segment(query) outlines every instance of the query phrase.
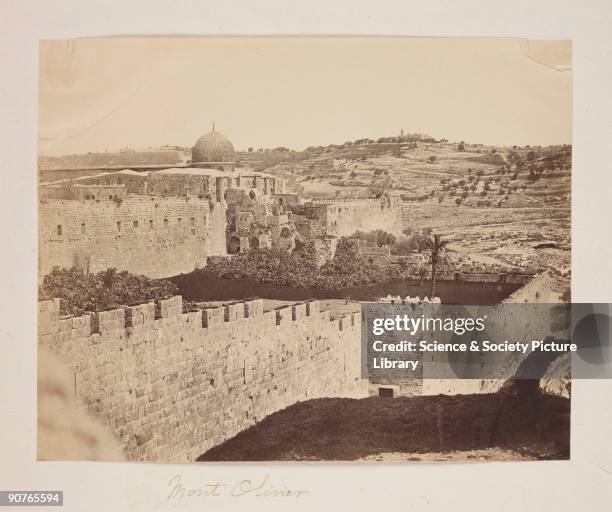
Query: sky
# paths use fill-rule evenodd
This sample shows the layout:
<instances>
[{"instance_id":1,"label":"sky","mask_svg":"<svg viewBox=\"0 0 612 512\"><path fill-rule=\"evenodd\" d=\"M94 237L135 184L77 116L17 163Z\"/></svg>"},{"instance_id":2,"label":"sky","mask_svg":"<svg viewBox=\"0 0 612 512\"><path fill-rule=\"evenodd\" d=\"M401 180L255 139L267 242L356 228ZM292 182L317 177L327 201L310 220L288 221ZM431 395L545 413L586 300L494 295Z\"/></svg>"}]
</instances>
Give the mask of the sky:
<instances>
[{"instance_id":1,"label":"sky","mask_svg":"<svg viewBox=\"0 0 612 512\"><path fill-rule=\"evenodd\" d=\"M377 38L151 38L134 37L41 41L39 55L39 154L58 155L165 145L192 146L200 135L209 131L214 120L217 130L227 136L237 149L283 146L298 150L313 145L339 144L351 140L417 132L454 141L499 145L543 145L571 143L572 113L571 44L567 41L539 41L515 39Z\"/></svg>"}]
</instances>

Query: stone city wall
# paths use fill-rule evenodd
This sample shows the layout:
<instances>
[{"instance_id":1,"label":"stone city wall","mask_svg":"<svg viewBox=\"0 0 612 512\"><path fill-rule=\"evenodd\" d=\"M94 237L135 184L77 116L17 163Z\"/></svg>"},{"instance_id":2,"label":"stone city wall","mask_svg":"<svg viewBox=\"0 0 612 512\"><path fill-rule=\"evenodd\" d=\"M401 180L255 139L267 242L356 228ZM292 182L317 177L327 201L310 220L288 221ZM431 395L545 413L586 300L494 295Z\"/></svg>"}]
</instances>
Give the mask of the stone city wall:
<instances>
[{"instance_id":1,"label":"stone city wall","mask_svg":"<svg viewBox=\"0 0 612 512\"><path fill-rule=\"evenodd\" d=\"M39 346L55 355L74 377L74 396L81 407L100 419L110 427L129 460L192 462L202 453L254 424L270 414L299 401L328 396L367 396L367 383L360 378L360 313L330 321L329 312L320 312L318 300L264 313L262 300L232 304L223 307L184 313L181 296L156 302L69 318L59 316L59 299L39 302Z\"/></svg>"},{"instance_id":2,"label":"stone city wall","mask_svg":"<svg viewBox=\"0 0 612 512\"><path fill-rule=\"evenodd\" d=\"M498 272L486 272L454 270L440 270L436 272L437 281L456 281L467 282L490 283L498 283L519 284L523 285L532 281L534 278L533 274L516 272L512 270L505 272L501 270ZM431 270L424 270L418 276L426 281L431 279ZM527 300L520 302L531 302ZM522 287L516 291L522 290Z\"/></svg>"},{"instance_id":3,"label":"stone city wall","mask_svg":"<svg viewBox=\"0 0 612 512\"><path fill-rule=\"evenodd\" d=\"M402 203L400 199L396 197L386 197L382 198L340 198L320 199L312 200L305 204L310 204L314 206L327 205L352 205L366 207L375 207L384 204L388 206L396 206L400 207Z\"/></svg>"},{"instance_id":4,"label":"stone city wall","mask_svg":"<svg viewBox=\"0 0 612 512\"><path fill-rule=\"evenodd\" d=\"M91 185L73 184L68 182L65 183L40 187L39 192L39 197L45 199L74 199L85 200L90 199L94 200L99 199L112 199L120 197L124 197L127 193L124 185Z\"/></svg>"},{"instance_id":5,"label":"stone city wall","mask_svg":"<svg viewBox=\"0 0 612 512\"><path fill-rule=\"evenodd\" d=\"M298 230L302 235L307 237L330 236L342 237L351 235L358 230L366 232L379 229L398 235L402 232L402 208L387 198L385 199L342 199L331 201L313 201L305 204L300 211L300 215L294 215Z\"/></svg>"},{"instance_id":6,"label":"stone city wall","mask_svg":"<svg viewBox=\"0 0 612 512\"><path fill-rule=\"evenodd\" d=\"M332 234L338 236L347 236L353 234L356 230L369 231L380 229L395 234L400 234L402 227L402 216L400 208L389 206L379 201L378 203L364 203L366 204L354 203L338 204L322 206L324 209L322 220L326 224L328 234Z\"/></svg>"},{"instance_id":7,"label":"stone city wall","mask_svg":"<svg viewBox=\"0 0 612 512\"><path fill-rule=\"evenodd\" d=\"M112 200L83 201L75 200L45 200L39 206L39 278L43 277L55 266L66 268L76 265L90 272L98 272L110 267L158 278L189 272L197 268L204 267L208 256L225 254L225 204L197 198L158 198L138 196L129 196Z\"/></svg>"},{"instance_id":8,"label":"stone city wall","mask_svg":"<svg viewBox=\"0 0 612 512\"><path fill-rule=\"evenodd\" d=\"M501 341L510 333L515 341L526 341L537 340L549 333L551 326L550 318L542 316L542 308L527 308L519 310L511 307L505 307L509 304L542 304L559 302L558 294L553 294L550 288L551 278L547 271L539 274L513 293L489 313L487 323L490 340ZM422 393L427 395L446 394L489 393L498 391L505 383L505 379L423 379ZM500 359L500 376L516 371L529 354L514 353L510 352ZM512 316L517 314L522 314L520 322Z\"/></svg>"},{"instance_id":9,"label":"stone city wall","mask_svg":"<svg viewBox=\"0 0 612 512\"><path fill-rule=\"evenodd\" d=\"M518 289L502 302L515 304L522 303L555 303L559 302L559 293L553 291L552 287L553 281L548 271L544 271L531 279L525 282L524 286Z\"/></svg>"},{"instance_id":10,"label":"stone city wall","mask_svg":"<svg viewBox=\"0 0 612 512\"><path fill-rule=\"evenodd\" d=\"M124 186L127 194L134 194L165 197L190 195L214 197L216 192L216 181L215 177L192 174L173 174L150 172L135 173L115 172L111 173L103 173L78 180L80 184L103 186ZM41 189L41 194L47 195L48 191L55 185L43 185ZM68 182L66 186L74 186L75 182Z\"/></svg>"},{"instance_id":11,"label":"stone city wall","mask_svg":"<svg viewBox=\"0 0 612 512\"><path fill-rule=\"evenodd\" d=\"M40 189L41 197L52 198L56 197L67 198L74 198L76 186L117 187L124 186L126 194L134 194L165 197L190 195L216 197L219 178L224 182L224 190L234 188L251 189L256 190L258 194L271 196L280 185L280 178L234 174L226 176L219 176L219 171L215 169L209 169L210 175L206 175L206 169L203 173L191 172L189 168L178 168L175 173L162 170L137 172L127 170L116 172L103 172L99 171L97 175L85 176L77 181L66 181L62 183L43 183ZM64 196L58 196L58 189L63 191Z\"/></svg>"}]
</instances>

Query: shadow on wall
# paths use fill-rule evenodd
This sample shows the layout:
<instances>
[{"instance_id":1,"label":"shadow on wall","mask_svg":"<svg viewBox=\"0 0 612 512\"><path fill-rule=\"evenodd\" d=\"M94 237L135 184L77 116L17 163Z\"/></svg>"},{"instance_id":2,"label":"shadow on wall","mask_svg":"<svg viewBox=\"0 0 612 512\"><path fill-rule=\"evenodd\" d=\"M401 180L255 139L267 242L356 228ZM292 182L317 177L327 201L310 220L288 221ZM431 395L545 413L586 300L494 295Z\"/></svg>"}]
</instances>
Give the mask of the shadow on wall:
<instances>
[{"instance_id":1,"label":"shadow on wall","mask_svg":"<svg viewBox=\"0 0 612 512\"><path fill-rule=\"evenodd\" d=\"M112 434L102 423L83 412L77 405L74 395L74 377L51 355L40 347L38 357L38 415L37 460L82 460L115 461L126 460Z\"/></svg>"}]
</instances>

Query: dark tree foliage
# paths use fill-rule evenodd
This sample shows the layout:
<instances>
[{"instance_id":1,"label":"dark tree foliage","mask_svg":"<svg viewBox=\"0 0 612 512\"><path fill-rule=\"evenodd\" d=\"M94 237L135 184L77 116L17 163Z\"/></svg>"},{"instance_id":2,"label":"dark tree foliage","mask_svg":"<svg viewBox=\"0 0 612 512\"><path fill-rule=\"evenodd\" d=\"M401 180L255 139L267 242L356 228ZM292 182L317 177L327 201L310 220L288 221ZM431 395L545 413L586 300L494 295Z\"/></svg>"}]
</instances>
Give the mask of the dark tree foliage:
<instances>
[{"instance_id":1,"label":"dark tree foliage","mask_svg":"<svg viewBox=\"0 0 612 512\"><path fill-rule=\"evenodd\" d=\"M358 230L348 237L350 239L356 239L371 245L375 245L379 247L388 246L395 244L396 237L392 234L380 229L379 229L368 232Z\"/></svg>"},{"instance_id":2,"label":"dark tree foliage","mask_svg":"<svg viewBox=\"0 0 612 512\"><path fill-rule=\"evenodd\" d=\"M178 290L175 284L167 280L157 280L123 271L118 272L114 267L95 274L86 274L79 268L61 269L55 266L51 272L44 277L43 282L39 289L39 296L41 300L55 298L61 298L61 314L79 315L86 311L98 311L107 309L114 306L137 304L177 294Z\"/></svg>"},{"instance_id":3,"label":"dark tree foliage","mask_svg":"<svg viewBox=\"0 0 612 512\"><path fill-rule=\"evenodd\" d=\"M420 231L404 230L405 237L401 237L391 245L391 254L396 255L409 255L415 252L420 252L429 251L429 243L431 232L431 228L425 228Z\"/></svg>"},{"instance_id":4,"label":"dark tree foliage","mask_svg":"<svg viewBox=\"0 0 612 512\"><path fill-rule=\"evenodd\" d=\"M219 259L209 263L207 269L225 279L249 279L284 286L323 288L339 288L357 285L366 285L389 281L398 277L397 271L391 264L371 263L359 253L357 244L343 237L338 243L334 258L319 267L313 242L306 242L304 250L291 252L280 249L257 249L229 258Z\"/></svg>"}]
</instances>

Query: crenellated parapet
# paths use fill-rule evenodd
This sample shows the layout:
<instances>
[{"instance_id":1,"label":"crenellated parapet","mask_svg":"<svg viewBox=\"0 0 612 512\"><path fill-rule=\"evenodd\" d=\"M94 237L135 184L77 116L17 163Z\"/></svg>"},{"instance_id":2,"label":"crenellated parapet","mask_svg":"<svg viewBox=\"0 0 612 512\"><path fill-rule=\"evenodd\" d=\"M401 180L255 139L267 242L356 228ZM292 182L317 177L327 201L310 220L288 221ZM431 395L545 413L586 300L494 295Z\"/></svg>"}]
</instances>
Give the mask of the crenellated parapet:
<instances>
[{"instance_id":1,"label":"crenellated parapet","mask_svg":"<svg viewBox=\"0 0 612 512\"><path fill-rule=\"evenodd\" d=\"M264 313L263 299L240 302L183 313L183 301L181 295L133 306L128 306L97 312L89 312L79 316L60 316L60 299L44 300L39 302L39 336L76 331L76 337L98 334L106 334L121 329L129 329L154 327L158 321L177 323L194 323L203 329L213 329L218 326L241 325L243 321L264 319L274 325L281 326L296 322L315 319L329 321L329 313L320 311L319 301L315 300L275 309ZM356 325L354 319L358 314L351 314L338 319L339 325Z\"/></svg>"},{"instance_id":2,"label":"crenellated parapet","mask_svg":"<svg viewBox=\"0 0 612 512\"><path fill-rule=\"evenodd\" d=\"M360 315L356 313L332 320L328 311L321 312L318 300L265 311L263 300L246 301L184 313L182 297L176 297L72 317L61 316L59 299L39 302L39 345L48 349L74 374L74 393L77 400L88 412L100 418L112 428L119 443L130 460L166 461L193 461L207 449L229 438L270 414L298 401L327 396L366 396L366 383L360 379Z\"/></svg>"},{"instance_id":3,"label":"crenellated parapet","mask_svg":"<svg viewBox=\"0 0 612 512\"><path fill-rule=\"evenodd\" d=\"M382 204L390 206L401 206L401 201L399 197L384 197L382 198L340 198L320 199L308 201L304 204L316 206L329 205L344 205L367 206L379 206Z\"/></svg>"}]
</instances>

